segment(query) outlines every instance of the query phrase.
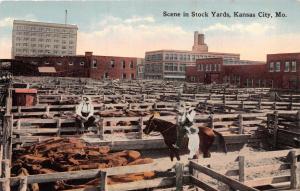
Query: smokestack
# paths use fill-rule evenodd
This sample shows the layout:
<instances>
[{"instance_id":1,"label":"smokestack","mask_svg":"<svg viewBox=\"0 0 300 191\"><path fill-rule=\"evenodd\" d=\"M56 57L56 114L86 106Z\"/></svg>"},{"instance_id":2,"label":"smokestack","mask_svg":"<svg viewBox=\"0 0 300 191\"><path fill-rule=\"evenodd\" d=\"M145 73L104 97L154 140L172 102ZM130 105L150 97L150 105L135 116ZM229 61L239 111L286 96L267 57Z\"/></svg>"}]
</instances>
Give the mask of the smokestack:
<instances>
[{"instance_id":1,"label":"smokestack","mask_svg":"<svg viewBox=\"0 0 300 191\"><path fill-rule=\"evenodd\" d=\"M68 14L66 9L65 12L65 26L67 23L67 14Z\"/></svg>"},{"instance_id":2,"label":"smokestack","mask_svg":"<svg viewBox=\"0 0 300 191\"><path fill-rule=\"evenodd\" d=\"M194 44L192 48L193 51L198 52L208 52L208 47L205 43L204 34L200 33L197 31L195 31L194 34Z\"/></svg>"}]
</instances>

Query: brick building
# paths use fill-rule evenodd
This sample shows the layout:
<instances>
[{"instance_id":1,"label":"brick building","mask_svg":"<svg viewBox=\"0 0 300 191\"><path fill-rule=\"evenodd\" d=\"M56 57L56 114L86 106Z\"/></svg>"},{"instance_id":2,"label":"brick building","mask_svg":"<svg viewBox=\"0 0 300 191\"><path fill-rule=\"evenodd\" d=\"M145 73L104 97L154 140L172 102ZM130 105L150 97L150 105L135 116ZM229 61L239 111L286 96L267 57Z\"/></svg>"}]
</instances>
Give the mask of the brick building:
<instances>
[{"instance_id":1,"label":"brick building","mask_svg":"<svg viewBox=\"0 0 300 191\"><path fill-rule=\"evenodd\" d=\"M85 55L69 56L53 56L31 57L17 57L13 60L12 69L14 75L42 76L43 75L51 76L74 77L88 77L96 79L136 79L137 75L137 63L142 63L136 61L141 58L129 57L103 56L99 56L95 55L91 52L86 52Z\"/></svg>"},{"instance_id":2,"label":"brick building","mask_svg":"<svg viewBox=\"0 0 300 191\"><path fill-rule=\"evenodd\" d=\"M239 63L240 59L240 55L238 54L227 53L211 52L208 51L208 47L204 41L204 34L200 34L196 31L194 34L194 43L191 51L189 50L165 50L147 51L145 54L145 75L144 73L146 79L153 79L176 80L186 80L186 67L195 66L196 60L200 59L213 58L223 58L224 64L234 64Z\"/></svg>"},{"instance_id":3,"label":"brick building","mask_svg":"<svg viewBox=\"0 0 300 191\"><path fill-rule=\"evenodd\" d=\"M267 57L267 62L265 70L266 70L267 75L266 75L268 79L273 81L274 82L273 86L275 87L273 88L278 88L282 87L284 88L299 89L300 87L299 79L300 77L300 53L283 53L279 54L268 54Z\"/></svg>"},{"instance_id":4,"label":"brick building","mask_svg":"<svg viewBox=\"0 0 300 191\"><path fill-rule=\"evenodd\" d=\"M187 81L192 82L207 83L205 84L216 83L227 83L241 87L264 87L281 88L300 89L300 71L299 67L300 59L300 53L284 53L280 54L267 54L267 62L249 61L242 61L241 59L242 64L224 64L224 58L216 58L198 59L196 62L196 66L191 66L187 67L186 73L186 77Z\"/></svg>"}]
</instances>

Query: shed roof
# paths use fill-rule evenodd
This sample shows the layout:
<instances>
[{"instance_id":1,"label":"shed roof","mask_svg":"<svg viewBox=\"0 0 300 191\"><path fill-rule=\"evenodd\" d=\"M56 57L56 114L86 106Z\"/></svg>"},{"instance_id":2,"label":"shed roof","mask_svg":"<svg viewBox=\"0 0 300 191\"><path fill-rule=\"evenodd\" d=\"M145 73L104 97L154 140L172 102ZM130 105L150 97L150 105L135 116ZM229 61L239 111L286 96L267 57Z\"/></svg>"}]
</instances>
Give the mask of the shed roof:
<instances>
[{"instance_id":1,"label":"shed roof","mask_svg":"<svg viewBox=\"0 0 300 191\"><path fill-rule=\"evenodd\" d=\"M38 71L41 73L56 73L56 71L55 67L38 67Z\"/></svg>"},{"instance_id":2,"label":"shed roof","mask_svg":"<svg viewBox=\"0 0 300 191\"><path fill-rule=\"evenodd\" d=\"M35 89L21 88L16 88L15 91L15 93L37 93L37 90Z\"/></svg>"}]
</instances>

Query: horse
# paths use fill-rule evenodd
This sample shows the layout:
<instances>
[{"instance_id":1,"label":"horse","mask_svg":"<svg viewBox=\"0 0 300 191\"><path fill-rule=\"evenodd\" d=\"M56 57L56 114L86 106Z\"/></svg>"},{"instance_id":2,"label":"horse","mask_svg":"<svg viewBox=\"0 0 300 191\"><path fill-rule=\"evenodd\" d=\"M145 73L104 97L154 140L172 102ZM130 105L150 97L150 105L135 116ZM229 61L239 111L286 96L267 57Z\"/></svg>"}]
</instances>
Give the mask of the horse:
<instances>
[{"instance_id":1,"label":"horse","mask_svg":"<svg viewBox=\"0 0 300 191\"><path fill-rule=\"evenodd\" d=\"M171 161L173 161L174 155L179 162L180 160L179 149L175 148L174 145L176 143L177 139L177 130L179 127L178 125L161 119L155 118L154 119L154 115L150 117L150 119L146 122L146 126L143 131L146 135L150 134L152 131L155 132L159 132L163 136L165 144L166 144L170 152L170 157ZM225 140L222 134L208 127L204 127L200 126L198 135L199 135L200 143L199 145L202 152L204 158L210 158L211 156L210 152L209 150L213 143L216 137L218 137L218 145L222 148L225 153L227 153L227 148ZM197 155L196 158L198 157Z\"/></svg>"}]
</instances>

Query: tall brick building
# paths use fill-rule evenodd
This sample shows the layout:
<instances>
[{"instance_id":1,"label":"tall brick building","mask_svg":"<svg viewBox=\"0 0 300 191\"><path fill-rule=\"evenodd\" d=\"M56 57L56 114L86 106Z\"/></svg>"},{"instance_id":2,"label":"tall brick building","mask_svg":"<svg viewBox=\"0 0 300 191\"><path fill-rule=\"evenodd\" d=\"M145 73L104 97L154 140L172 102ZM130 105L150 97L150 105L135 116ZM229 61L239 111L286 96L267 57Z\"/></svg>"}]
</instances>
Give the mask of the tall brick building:
<instances>
[{"instance_id":1,"label":"tall brick building","mask_svg":"<svg viewBox=\"0 0 300 191\"><path fill-rule=\"evenodd\" d=\"M136 79L138 71L137 68L137 63L141 63L140 58L132 57L101 56L95 55L91 52L86 52L85 55L69 56L53 56L31 57L17 57L13 60L12 69L14 75L23 75L40 76L45 75L49 76L76 77L88 77L101 80L102 79Z\"/></svg>"},{"instance_id":2,"label":"tall brick building","mask_svg":"<svg viewBox=\"0 0 300 191\"><path fill-rule=\"evenodd\" d=\"M13 24L12 39L12 59L16 56L42 56L46 55L48 56L52 55L53 56L71 56L76 55L77 41L77 32L78 28L76 25L62 24L52 23L38 22L19 20L14 20Z\"/></svg>"},{"instance_id":3,"label":"tall brick building","mask_svg":"<svg viewBox=\"0 0 300 191\"><path fill-rule=\"evenodd\" d=\"M283 53L279 54L268 54L266 64L265 62L251 61L240 61L244 63L238 64L224 64L224 58L216 58L198 59L196 62L196 66L191 66L187 67L186 75L187 81L192 82L207 83L205 84L214 83L227 83L235 85L239 87L265 87L299 89L300 87L300 71L299 67L300 59L300 53Z\"/></svg>"}]
</instances>

